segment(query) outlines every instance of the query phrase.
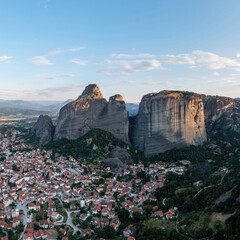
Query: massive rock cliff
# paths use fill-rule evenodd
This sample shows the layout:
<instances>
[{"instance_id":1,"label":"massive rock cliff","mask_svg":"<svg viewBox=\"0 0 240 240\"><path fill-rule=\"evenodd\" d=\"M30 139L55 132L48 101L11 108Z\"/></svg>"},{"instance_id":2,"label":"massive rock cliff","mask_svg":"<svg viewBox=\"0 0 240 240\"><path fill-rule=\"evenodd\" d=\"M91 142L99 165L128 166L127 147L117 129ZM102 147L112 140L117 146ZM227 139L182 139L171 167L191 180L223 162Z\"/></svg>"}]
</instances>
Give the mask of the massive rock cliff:
<instances>
[{"instance_id":1,"label":"massive rock cliff","mask_svg":"<svg viewBox=\"0 0 240 240\"><path fill-rule=\"evenodd\" d=\"M206 127L208 131L211 131L215 129L221 129L232 130L237 132L240 133L240 101L230 98L226 97L214 96L210 96L202 95L203 100L204 104L204 108Z\"/></svg>"},{"instance_id":2,"label":"massive rock cliff","mask_svg":"<svg viewBox=\"0 0 240 240\"><path fill-rule=\"evenodd\" d=\"M85 89L82 94L78 99L74 101L69 103L60 109L59 118L55 131L54 140L65 138L74 140L87 133L90 129L97 128L107 131L111 132L114 136L126 142L129 142L128 135L128 118L125 103L121 95L117 95L110 97L108 102L103 96L101 92L96 84L89 84Z\"/></svg>"},{"instance_id":3,"label":"massive rock cliff","mask_svg":"<svg viewBox=\"0 0 240 240\"><path fill-rule=\"evenodd\" d=\"M54 130L55 128L50 117L47 115L40 115L37 121L34 125L32 129L30 131L31 134L34 134L38 139L39 137L39 145L41 146L46 144L51 141L52 141L54 133Z\"/></svg>"},{"instance_id":4,"label":"massive rock cliff","mask_svg":"<svg viewBox=\"0 0 240 240\"><path fill-rule=\"evenodd\" d=\"M137 148L143 151L146 156L151 156L170 149L183 147L191 145L200 145L207 139L205 127L204 114L204 108L202 98L201 96L193 93L173 91L161 91L163 92L147 94L143 97L139 107L139 111L133 128L132 137L133 145Z\"/></svg>"}]
</instances>

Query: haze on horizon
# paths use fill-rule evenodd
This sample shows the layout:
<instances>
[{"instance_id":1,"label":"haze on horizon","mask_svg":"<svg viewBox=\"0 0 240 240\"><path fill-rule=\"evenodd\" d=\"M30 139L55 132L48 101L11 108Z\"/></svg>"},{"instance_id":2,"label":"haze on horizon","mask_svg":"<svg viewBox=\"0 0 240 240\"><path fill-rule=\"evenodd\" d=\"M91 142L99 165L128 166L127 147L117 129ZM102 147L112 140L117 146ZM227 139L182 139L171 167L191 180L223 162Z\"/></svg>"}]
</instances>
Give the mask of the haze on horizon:
<instances>
[{"instance_id":1,"label":"haze on horizon","mask_svg":"<svg viewBox=\"0 0 240 240\"><path fill-rule=\"evenodd\" d=\"M0 93L1 99L44 100L52 100L63 101L76 98L81 94L85 86L91 83L97 83L106 98L117 93L122 94L126 102L139 102L144 94L168 89L192 91L200 93L233 97L239 97L240 83L240 2L236 0L205 0L199 1L185 0L181 1L145 0L123 0L119 1L103 0L84 1L72 0L20 0L1 1L0 6Z\"/></svg>"}]
</instances>

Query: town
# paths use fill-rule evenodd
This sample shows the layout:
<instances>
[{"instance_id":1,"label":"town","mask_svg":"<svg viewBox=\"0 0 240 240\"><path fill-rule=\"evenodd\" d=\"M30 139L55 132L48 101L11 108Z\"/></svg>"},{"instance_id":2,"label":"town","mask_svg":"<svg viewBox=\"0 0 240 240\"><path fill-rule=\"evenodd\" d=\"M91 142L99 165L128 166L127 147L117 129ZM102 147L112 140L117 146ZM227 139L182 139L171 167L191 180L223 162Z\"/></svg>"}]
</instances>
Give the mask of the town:
<instances>
[{"instance_id":1,"label":"town","mask_svg":"<svg viewBox=\"0 0 240 240\"><path fill-rule=\"evenodd\" d=\"M130 165L122 173L112 174L110 167L97 170L86 165L70 156L66 157L61 156L53 157L51 150L33 149L31 145L27 144L20 138L21 132L14 130L10 130L0 140L1 161L0 166L1 177L0 182L0 214L1 240L16 239L32 240L37 239L59 239L66 240L74 236L78 239L93 236L101 236L101 229L107 230L108 234L121 228L121 220L130 216L135 219L144 213L142 207L145 201L157 202L157 198L153 195L156 189L164 186L166 180L165 176L170 171L182 176L187 169L186 165L177 166L173 163L164 163L150 164L147 168L141 163ZM178 212L176 207L171 208L167 211L162 211L156 204L151 211L151 217L166 220L177 218ZM121 236L126 239L134 240L133 234L132 223L123 229ZM102 177L109 174L111 177ZM141 178L142 174L146 178Z\"/></svg>"}]
</instances>

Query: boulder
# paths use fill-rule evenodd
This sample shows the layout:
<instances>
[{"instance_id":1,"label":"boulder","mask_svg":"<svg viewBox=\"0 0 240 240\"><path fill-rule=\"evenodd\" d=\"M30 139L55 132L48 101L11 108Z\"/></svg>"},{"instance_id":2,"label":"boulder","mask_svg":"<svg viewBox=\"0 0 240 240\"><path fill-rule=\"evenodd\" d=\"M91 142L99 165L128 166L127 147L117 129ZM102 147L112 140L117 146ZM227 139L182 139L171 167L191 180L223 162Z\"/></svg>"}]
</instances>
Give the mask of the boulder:
<instances>
[{"instance_id":1,"label":"boulder","mask_svg":"<svg viewBox=\"0 0 240 240\"><path fill-rule=\"evenodd\" d=\"M108 153L107 157L105 159L105 165L106 167L110 167L113 171L117 172L121 172L122 170L127 168L129 164L133 164L133 160L130 155L127 151L128 150L123 149L119 147L115 147L112 151Z\"/></svg>"}]
</instances>

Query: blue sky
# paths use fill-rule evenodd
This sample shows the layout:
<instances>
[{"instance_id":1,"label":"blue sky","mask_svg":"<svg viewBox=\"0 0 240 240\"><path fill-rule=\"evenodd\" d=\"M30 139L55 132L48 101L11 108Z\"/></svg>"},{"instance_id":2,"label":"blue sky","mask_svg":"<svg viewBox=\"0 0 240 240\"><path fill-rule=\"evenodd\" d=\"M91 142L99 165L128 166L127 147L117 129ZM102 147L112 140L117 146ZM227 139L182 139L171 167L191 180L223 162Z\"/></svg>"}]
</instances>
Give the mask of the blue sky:
<instances>
[{"instance_id":1,"label":"blue sky","mask_svg":"<svg viewBox=\"0 0 240 240\"><path fill-rule=\"evenodd\" d=\"M64 100L77 97L88 83L97 83L106 98L117 93L121 93L127 102L139 102L144 94L160 91L166 89L185 90L208 94L235 97L240 97L240 0L204 0L198 1L188 0L61 0L1 0L0 6L0 99L47 100Z\"/></svg>"}]
</instances>

